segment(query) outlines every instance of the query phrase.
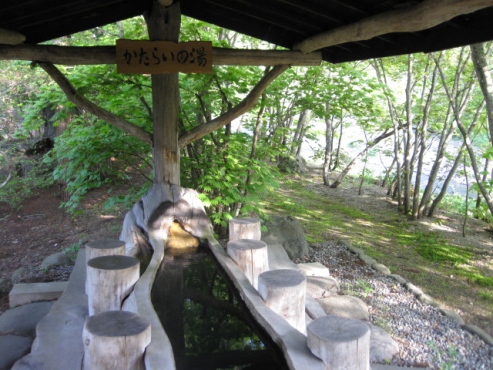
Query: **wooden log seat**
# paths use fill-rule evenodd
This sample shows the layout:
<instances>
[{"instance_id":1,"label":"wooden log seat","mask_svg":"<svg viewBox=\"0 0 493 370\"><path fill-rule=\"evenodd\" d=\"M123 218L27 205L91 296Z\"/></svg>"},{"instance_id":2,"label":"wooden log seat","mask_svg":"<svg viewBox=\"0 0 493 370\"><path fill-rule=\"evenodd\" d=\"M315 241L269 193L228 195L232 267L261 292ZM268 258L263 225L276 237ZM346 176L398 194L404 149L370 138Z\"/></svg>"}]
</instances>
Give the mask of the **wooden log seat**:
<instances>
[{"instance_id":1,"label":"wooden log seat","mask_svg":"<svg viewBox=\"0 0 493 370\"><path fill-rule=\"evenodd\" d=\"M126 370L145 370L144 353L151 340L151 326L149 321L145 318L135 313L126 311L107 311L87 318L84 326L82 336L84 348L83 370L113 369Z\"/></svg>"},{"instance_id":2,"label":"wooden log seat","mask_svg":"<svg viewBox=\"0 0 493 370\"><path fill-rule=\"evenodd\" d=\"M370 369L369 353L370 345L370 330L367 323L357 320L332 315L317 318L307 326L307 343L312 353L318 357L324 362L326 369L337 370L347 369L364 370Z\"/></svg>"},{"instance_id":3,"label":"wooden log seat","mask_svg":"<svg viewBox=\"0 0 493 370\"><path fill-rule=\"evenodd\" d=\"M258 289L258 278L260 274L268 270L268 257L267 244L264 242L259 240L245 239L238 239L227 242L227 253L243 272L255 289Z\"/></svg>"},{"instance_id":4,"label":"wooden log seat","mask_svg":"<svg viewBox=\"0 0 493 370\"><path fill-rule=\"evenodd\" d=\"M248 239L261 240L261 229L260 220L256 218L235 218L229 221L229 240L232 241L239 239Z\"/></svg>"},{"instance_id":5,"label":"wooden log seat","mask_svg":"<svg viewBox=\"0 0 493 370\"><path fill-rule=\"evenodd\" d=\"M86 263L93 258L110 255L125 255L125 242L114 239L100 239L93 241L89 242L85 245L86 251ZM87 293L87 285L88 287L87 275L86 277L86 295Z\"/></svg>"},{"instance_id":6,"label":"wooden log seat","mask_svg":"<svg viewBox=\"0 0 493 370\"><path fill-rule=\"evenodd\" d=\"M92 259L87 262L88 285L87 285L89 313L91 316L105 311L114 310L120 310L123 301L131 292L140 275L139 271L140 267L139 261L135 257L111 255L98 257Z\"/></svg>"},{"instance_id":7,"label":"wooden log seat","mask_svg":"<svg viewBox=\"0 0 493 370\"><path fill-rule=\"evenodd\" d=\"M306 277L296 270L290 269L278 269L265 272L259 275L258 282L258 291L267 306L284 318L295 328L304 334L306 332L305 313Z\"/></svg>"}]
</instances>

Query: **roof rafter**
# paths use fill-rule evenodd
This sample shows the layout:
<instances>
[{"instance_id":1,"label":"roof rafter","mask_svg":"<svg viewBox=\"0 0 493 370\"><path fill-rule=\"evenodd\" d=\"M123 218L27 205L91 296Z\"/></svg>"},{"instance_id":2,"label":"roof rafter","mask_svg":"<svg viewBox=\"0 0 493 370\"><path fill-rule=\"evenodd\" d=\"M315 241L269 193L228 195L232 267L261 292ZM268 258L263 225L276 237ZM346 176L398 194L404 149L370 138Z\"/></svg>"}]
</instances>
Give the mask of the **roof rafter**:
<instances>
[{"instance_id":1,"label":"roof rafter","mask_svg":"<svg viewBox=\"0 0 493 370\"><path fill-rule=\"evenodd\" d=\"M353 42L367 40L385 34L400 32L415 32L431 28L440 24L448 21L457 16L474 12L481 9L493 6L493 0L426 0L413 7L389 11L366 18L360 21L333 29L329 31L318 34L294 45L293 49L307 53L324 48L349 42Z\"/></svg>"}]
</instances>

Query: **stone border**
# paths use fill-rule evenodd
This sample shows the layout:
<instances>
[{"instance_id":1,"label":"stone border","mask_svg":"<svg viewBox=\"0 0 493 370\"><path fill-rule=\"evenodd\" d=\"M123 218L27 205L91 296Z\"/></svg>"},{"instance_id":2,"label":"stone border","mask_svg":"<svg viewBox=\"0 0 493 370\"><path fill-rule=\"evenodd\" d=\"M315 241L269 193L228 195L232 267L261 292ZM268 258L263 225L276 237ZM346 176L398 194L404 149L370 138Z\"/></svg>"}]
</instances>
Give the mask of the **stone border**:
<instances>
[{"instance_id":1,"label":"stone border","mask_svg":"<svg viewBox=\"0 0 493 370\"><path fill-rule=\"evenodd\" d=\"M435 301L432 297L425 293L419 288L399 275L391 273L390 269L384 265L379 263L374 259L365 254L361 248L354 247L350 241L341 238L337 243L343 245L351 252L357 255L365 263L375 270L390 277L410 291L419 301L437 308L441 314L450 318L458 323L462 329L480 337L485 343L493 346L493 337L477 326L465 323L462 317L458 314L450 310L445 309L442 305Z\"/></svg>"}]
</instances>

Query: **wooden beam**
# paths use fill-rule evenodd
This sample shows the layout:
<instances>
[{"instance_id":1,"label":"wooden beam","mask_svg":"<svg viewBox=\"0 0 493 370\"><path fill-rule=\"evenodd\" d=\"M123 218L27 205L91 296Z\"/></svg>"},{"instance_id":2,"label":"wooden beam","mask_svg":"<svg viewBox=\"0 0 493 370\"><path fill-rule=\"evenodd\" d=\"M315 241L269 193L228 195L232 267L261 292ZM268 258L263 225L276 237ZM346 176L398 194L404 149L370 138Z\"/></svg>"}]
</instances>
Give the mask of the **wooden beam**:
<instances>
[{"instance_id":1,"label":"wooden beam","mask_svg":"<svg viewBox=\"0 0 493 370\"><path fill-rule=\"evenodd\" d=\"M86 111L132 135L146 143L151 144L152 142L152 135L140 127L100 107L79 94L76 89L62 73L53 65L49 63L39 63L39 64L59 86L68 98L68 100L75 104L81 110Z\"/></svg>"},{"instance_id":2,"label":"wooden beam","mask_svg":"<svg viewBox=\"0 0 493 370\"><path fill-rule=\"evenodd\" d=\"M493 0L426 0L412 7L385 12L348 25L342 26L337 28L311 37L295 45L293 49L300 50L304 53L309 53L324 48L349 42L368 40L374 37L389 33L406 32L415 32L427 29L448 21L457 16L474 12L481 9L493 6Z\"/></svg>"},{"instance_id":3,"label":"wooden beam","mask_svg":"<svg viewBox=\"0 0 493 370\"><path fill-rule=\"evenodd\" d=\"M55 64L66 65L86 65L109 64L116 64L116 46L102 46L78 47L47 45L29 45L27 44L14 46L10 45L0 44L0 60L20 60L37 61ZM322 56L321 52L317 52L306 54L299 51L277 50L265 50L235 49L213 48L213 65L220 65L253 66L272 66L277 65L306 66L313 66L320 65L322 61Z\"/></svg>"},{"instance_id":4,"label":"wooden beam","mask_svg":"<svg viewBox=\"0 0 493 370\"><path fill-rule=\"evenodd\" d=\"M222 115L212 120L194 128L179 137L179 147L182 148L194 141L197 140L206 135L229 123L254 107L261 95L270 84L289 67L285 65L280 65L275 67L263 77L243 100L237 105Z\"/></svg>"},{"instance_id":5,"label":"wooden beam","mask_svg":"<svg viewBox=\"0 0 493 370\"><path fill-rule=\"evenodd\" d=\"M22 34L16 31L9 30L1 28L0 29L0 43L3 44L14 45L21 44L25 41L26 37Z\"/></svg>"}]
</instances>

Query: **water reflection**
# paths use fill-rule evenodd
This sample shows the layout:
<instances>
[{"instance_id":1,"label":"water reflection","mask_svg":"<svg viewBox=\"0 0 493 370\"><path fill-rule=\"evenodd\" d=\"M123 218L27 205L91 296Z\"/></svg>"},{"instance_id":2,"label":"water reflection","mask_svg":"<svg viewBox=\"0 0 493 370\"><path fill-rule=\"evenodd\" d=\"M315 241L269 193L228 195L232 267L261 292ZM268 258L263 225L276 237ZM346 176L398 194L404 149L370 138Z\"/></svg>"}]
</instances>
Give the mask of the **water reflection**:
<instances>
[{"instance_id":1,"label":"water reflection","mask_svg":"<svg viewBox=\"0 0 493 370\"><path fill-rule=\"evenodd\" d=\"M243 305L231 283L218 268L212 255L206 247L184 251L167 250L164 261L157 275L152 292L152 299L155 309L172 344L177 370L204 369L282 369L287 368L282 355L277 347L256 323Z\"/></svg>"}]
</instances>

